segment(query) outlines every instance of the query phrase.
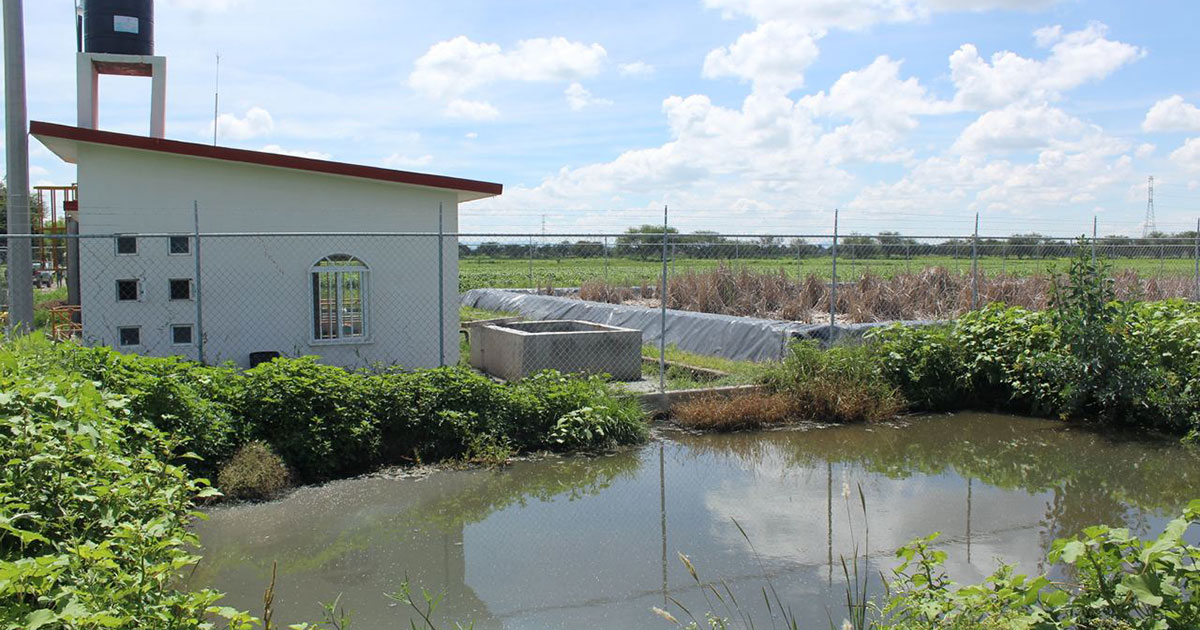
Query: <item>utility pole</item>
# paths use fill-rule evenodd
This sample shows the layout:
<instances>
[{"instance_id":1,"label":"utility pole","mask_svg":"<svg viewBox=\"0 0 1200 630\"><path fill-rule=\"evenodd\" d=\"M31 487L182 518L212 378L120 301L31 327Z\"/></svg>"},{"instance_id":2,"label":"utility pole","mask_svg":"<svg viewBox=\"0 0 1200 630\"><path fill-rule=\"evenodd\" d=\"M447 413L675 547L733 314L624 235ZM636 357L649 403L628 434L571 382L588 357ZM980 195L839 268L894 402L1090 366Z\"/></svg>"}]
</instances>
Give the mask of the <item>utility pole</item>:
<instances>
[{"instance_id":1,"label":"utility pole","mask_svg":"<svg viewBox=\"0 0 1200 630\"><path fill-rule=\"evenodd\" d=\"M10 234L28 234L31 230L29 199L27 118L23 18L22 0L3 0L5 75L7 182L7 209L8 229ZM15 238L8 236L9 333L32 330L33 325L32 242L28 236Z\"/></svg>"}]
</instances>

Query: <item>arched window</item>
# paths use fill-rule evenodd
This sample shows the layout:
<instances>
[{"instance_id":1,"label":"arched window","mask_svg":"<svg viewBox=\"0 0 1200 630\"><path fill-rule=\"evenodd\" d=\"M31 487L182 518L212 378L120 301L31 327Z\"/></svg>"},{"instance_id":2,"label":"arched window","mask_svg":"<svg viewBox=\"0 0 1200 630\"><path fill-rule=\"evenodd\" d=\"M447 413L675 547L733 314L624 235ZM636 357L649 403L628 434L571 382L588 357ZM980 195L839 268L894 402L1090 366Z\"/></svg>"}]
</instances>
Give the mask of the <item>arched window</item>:
<instances>
[{"instance_id":1,"label":"arched window","mask_svg":"<svg viewBox=\"0 0 1200 630\"><path fill-rule=\"evenodd\" d=\"M367 311L368 267L360 260L347 254L335 254L326 257L314 264L311 270L313 321L313 337L314 341L364 340L368 333Z\"/></svg>"}]
</instances>

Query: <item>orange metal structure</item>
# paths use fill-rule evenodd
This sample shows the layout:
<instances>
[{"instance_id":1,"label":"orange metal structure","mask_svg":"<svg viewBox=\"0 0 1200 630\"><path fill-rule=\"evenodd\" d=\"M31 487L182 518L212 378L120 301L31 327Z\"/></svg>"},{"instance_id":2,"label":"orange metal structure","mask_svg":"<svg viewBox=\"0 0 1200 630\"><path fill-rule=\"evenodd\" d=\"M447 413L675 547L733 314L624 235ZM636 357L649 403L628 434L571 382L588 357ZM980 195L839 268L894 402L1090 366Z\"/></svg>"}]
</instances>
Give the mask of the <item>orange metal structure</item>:
<instances>
[{"instance_id":1,"label":"orange metal structure","mask_svg":"<svg viewBox=\"0 0 1200 630\"><path fill-rule=\"evenodd\" d=\"M80 315L80 305L62 305L50 308L51 335L54 340L63 341L74 339L82 338L82 325Z\"/></svg>"},{"instance_id":2,"label":"orange metal structure","mask_svg":"<svg viewBox=\"0 0 1200 630\"><path fill-rule=\"evenodd\" d=\"M32 213L33 225L32 234L62 235L66 233L66 225L67 211L78 209L78 196L77 185L69 186L35 186L36 206L42 211ZM52 270L56 284L61 284L66 277L66 245L64 239L34 239L34 261L41 264L42 268Z\"/></svg>"}]
</instances>

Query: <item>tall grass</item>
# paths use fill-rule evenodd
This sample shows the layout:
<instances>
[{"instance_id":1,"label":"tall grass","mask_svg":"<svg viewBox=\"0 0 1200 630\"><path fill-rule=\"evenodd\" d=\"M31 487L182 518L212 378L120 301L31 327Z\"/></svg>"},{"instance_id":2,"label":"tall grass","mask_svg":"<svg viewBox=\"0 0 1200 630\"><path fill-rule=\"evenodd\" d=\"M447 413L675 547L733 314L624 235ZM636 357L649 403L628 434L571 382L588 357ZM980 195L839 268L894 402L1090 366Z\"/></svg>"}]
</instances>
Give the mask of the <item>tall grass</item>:
<instances>
[{"instance_id":1,"label":"tall grass","mask_svg":"<svg viewBox=\"0 0 1200 630\"><path fill-rule=\"evenodd\" d=\"M812 273L799 281L783 269L771 272L721 263L714 269L685 271L671 277L668 306L675 309L740 316L766 317L809 323L827 322L831 289L827 279ZM836 310L841 320L852 322L941 319L954 318L972 309L972 275L940 267L929 267L916 271L882 276L868 270L838 286ZM1049 308L1056 278L1048 273L1028 275L980 272L977 295L980 304L999 302L1038 311ZM1191 275L1143 276L1132 270L1123 270L1112 275L1117 299L1161 300L1176 297L1192 297L1196 286ZM637 298L653 298L659 294L657 285L637 289L600 280L584 281L579 294L582 299L612 303L628 302Z\"/></svg>"}]
</instances>

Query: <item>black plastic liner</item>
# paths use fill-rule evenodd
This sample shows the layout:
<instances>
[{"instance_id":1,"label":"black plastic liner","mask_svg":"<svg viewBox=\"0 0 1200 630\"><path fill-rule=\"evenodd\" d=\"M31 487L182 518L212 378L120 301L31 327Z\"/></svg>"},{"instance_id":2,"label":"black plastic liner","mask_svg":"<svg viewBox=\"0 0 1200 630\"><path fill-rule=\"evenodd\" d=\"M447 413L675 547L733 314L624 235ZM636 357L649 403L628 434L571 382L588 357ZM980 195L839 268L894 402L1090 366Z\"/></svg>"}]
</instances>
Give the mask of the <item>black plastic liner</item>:
<instances>
[{"instance_id":1,"label":"black plastic liner","mask_svg":"<svg viewBox=\"0 0 1200 630\"><path fill-rule=\"evenodd\" d=\"M688 352L731 359L760 362L778 360L785 356L788 344L793 340L814 339L828 346L831 332L829 324L802 324L794 322L667 309L666 314L666 343ZM663 329L661 309L586 301L572 298L532 294L528 291L493 289L472 289L460 296L462 305L488 310L513 312L530 319L540 320L557 319L580 320L642 330L644 343L657 344ZM840 324L833 327L833 339L838 343L861 338L869 329L890 325L897 322ZM904 325L929 325L939 323L931 321L903 321Z\"/></svg>"}]
</instances>

